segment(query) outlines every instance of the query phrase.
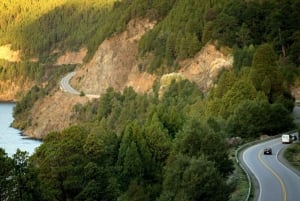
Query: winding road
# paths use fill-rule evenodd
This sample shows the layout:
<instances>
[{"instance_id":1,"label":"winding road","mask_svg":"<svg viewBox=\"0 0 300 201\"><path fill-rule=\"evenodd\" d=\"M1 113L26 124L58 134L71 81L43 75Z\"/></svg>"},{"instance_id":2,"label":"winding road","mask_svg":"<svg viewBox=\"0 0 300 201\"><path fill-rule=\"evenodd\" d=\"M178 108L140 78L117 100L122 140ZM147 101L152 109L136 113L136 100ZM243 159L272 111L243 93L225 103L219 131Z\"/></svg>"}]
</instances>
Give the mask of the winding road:
<instances>
[{"instance_id":1,"label":"winding road","mask_svg":"<svg viewBox=\"0 0 300 201\"><path fill-rule=\"evenodd\" d=\"M295 172L290 169L280 162L279 157L280 151L288 145L281 143L281 138L278 138L261 143L260 143L250 147L243 151L242 158L249 171L253 174L256 179L259 186L259 191L257 197L256 195L258 201L295 201L300 200L300 176ZM271 147L273 151L273 155L264 155L262 150L266 147Z\"/></svg>"},{"instance_id":2,"label":"winding road","mask_svg":"<svg viewBox=\"0 0 300 201\"><path fill-rule=\"evenodd\" d=\"M75 74L75 72L71 72L69 73L61 79L60 84L60 89L65 92L75 95L80 95L81 93L77 90L73 88L70 84L70 81ZM100 96L101 95L89 94L85 94L86 97L91 98L99 98Z\"/></svg>"},{"instance_id":3,"label":"winding road","mask_svg":"<svg viewBox=\"0 0 300 201\"><path fill-rule=\"evenodd\" d=\"M72 94L75 95L80 95L80 92L73 88L69 83L71 79L75 74L75 72L71 72L66 75L66 76L62 78L60 82L60 86L61 90Z\"/></svg>"},{"instance_id":4,"label":"winding road","mask_svg":"<svg viewBox=\"0 0 300 201\"><path fill-rule=\"evenodd\" d=\"M246 170L252 175L256 178L258 190L256 194L255 199L259 201L296 201L300 200L300 178L299 173L293 171L280 162L279 158L279 154L281 150L287 146L281 143L281 138L278 138L257 144L248 148L243 151L241 155L242 163L246 166ZM61 79L60 84L61 90L74 95L80 95L80 92L73 88L69 83L72 78L75 74L75 72L71 72ZM264 155L263 151L265 147L271 147L273 151L273 155ZM299 110L294 114L295 120L300 120L300 108L294 107ZM99 95L86 94L87 97L92 98L99 98Z\"/></svg>"}]
</instances>

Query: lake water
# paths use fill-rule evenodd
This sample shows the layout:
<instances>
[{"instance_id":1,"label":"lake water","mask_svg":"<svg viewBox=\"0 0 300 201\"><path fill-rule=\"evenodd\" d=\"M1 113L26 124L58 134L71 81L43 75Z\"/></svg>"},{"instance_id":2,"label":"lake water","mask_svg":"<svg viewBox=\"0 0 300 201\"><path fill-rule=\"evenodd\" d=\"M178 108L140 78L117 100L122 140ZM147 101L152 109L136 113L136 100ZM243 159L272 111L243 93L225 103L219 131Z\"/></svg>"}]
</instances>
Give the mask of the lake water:
<instances>
[{"instance_id":1,"label":"lake water","mask_svg":"<svg viewBox=\"0 0 300 201\"><path fill-rule=\"evenodd\" d=\"M11 127L10 126L13 121L13 109L15 105L14 103L0 103L0 147L4 149L7 154L11 157L16 151L18 148L23 151L27 151L30 155L34 153L35 149L43 142L36 140L30 139L26 137L21 135L21 131L17 129L15 129Z\"/></svg>"}]
</instances>

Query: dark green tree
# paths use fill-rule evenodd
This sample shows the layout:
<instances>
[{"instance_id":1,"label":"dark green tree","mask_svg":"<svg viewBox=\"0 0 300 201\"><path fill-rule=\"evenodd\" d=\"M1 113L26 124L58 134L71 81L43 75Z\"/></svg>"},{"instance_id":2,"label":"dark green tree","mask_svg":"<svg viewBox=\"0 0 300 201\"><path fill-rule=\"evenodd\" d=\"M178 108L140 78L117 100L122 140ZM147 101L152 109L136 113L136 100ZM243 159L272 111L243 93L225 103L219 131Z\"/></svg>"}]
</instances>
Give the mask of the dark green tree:
<instances>
[{"instance_id":1,"label":"dark green tree","mask_svg":"<svg viewBox=\"0 0 300 201\"><path fill-rule=\"evenodd\" d=\"M186 155L178 154L170 158L168 163L166 167L166 171L164 177L163 190L161 195L158 200L161 201L167 201L171 200L178 201L214 200L214 201L218 200L223 201L229 199L229 188L224 181L221 176L215 168L212 162L208 160L203 156L197 157L199 158L194 157L192 158Z\"/></svg>"},{"instance_id":2,"label":"dark green tree","mask_svg":"<svg viewBox=\"0 0 300 201\"><path fill-rule=\"evenodd\" d=\"M11 194L8 199L10 200L35 201L41 200L40 191L40 184L38 180L36 172L33 166L29 160L29 156L27 152L23 152L18 149L12 158L13 164L13 166L11 178L13 182L13 186L11 186Z\"/></svg>"},{"instance_id":3,"label":"dark green tree","mask_svg":"<svg viewBox=\"0 0 300 201\"><path fill-rule=\"evenodd\" d=\"M0 200L8 200L9 197L11 197L11 192L13 188L13 183L12 179L7 179L10 178L12 174L13 164L12 160L7 154L4 150L5 149L0 148L0 189Z\"/></svg>"},{"instance_id":4,"label":"dark green tree","mask_svg":"<svg viewBox=\"0 0 300 201\"><path fill-rule=\"evenodd\" d=\"M221 45L230 45L234 44L236 36L235 35L236 31L237 33L238 24L237 19L233 16L228 15L224 13L221 13L214 22L212 32L212 38L214 39L218 39Z\"/></svg>"},{"instance_id":5,"label":"dark green tree","mask_svg":"<svg viewBox=\"0 0 300 201\"><path fill-rule=\"evenodd\" d=\"M38 167L38 175L41 183L42 195L44 200L59 200L66 201L74 198L82 191L84 183L82 173L84 172L84 168L87 163L87 158L85 155L83 148L88 131L82 127L74 126L59 132L55 132L48 134L43 143L37 150L33 157L34 165Z\"/></svg>"},{"instance_id":6,"label":"dark green tree","mask_svg":"<svg viewBox=\"0 0 300 201\"><path fill-rule=\"evenodd\" d=\"M280 75L278 67L276 64L277 57L271 45L267 44L262 44L264 45L259 46L256 51L254 55L252 65L252 69L250 75L252 81L256 89L263 92L268 98L270 103L274 102L285 92L284 85L284 81L282 76Z\"/></svg>"},{"instance_id":7,"label":"dark green tree","mask_svg":"<svg viewBox=\"0 0 300 201\"><path fill-rule=\"evenodd\" d=\"M112 131L108 126L107 122L108 121L103 118L99 125L94 127L89 134L83 147L85 153L89 160L95 162L104 166L109 166L114 165L117 159L118 152L119 140L115 132Z\"/></svg>"}]
</instances>

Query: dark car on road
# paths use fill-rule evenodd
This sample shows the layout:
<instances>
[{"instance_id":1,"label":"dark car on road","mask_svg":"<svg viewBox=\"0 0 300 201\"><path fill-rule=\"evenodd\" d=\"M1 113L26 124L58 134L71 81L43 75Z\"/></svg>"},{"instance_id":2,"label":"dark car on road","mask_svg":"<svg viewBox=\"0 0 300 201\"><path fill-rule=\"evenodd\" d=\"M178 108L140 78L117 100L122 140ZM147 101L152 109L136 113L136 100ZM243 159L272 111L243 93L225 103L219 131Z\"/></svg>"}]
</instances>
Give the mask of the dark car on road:
<instances>
[{"instance_id":1,"label":"dark car on road","mask_svg":"<svg viewBox=\"0 0 300 201\"><path fill-rule=\"evenodd\" d=\"M297 141L297 136L294 134L292 134L290 135L293 141Z\"/></svg>"},{"instance_id":2,"label":"dark car on road","mask_svg":"<svg viewBox=\"0 0 300 201\"><path fill-rule=\"evenodd\" d=\"M268 147L264 149L264 155L272 155L272 148Z\"/></svg>"}]
</instances>

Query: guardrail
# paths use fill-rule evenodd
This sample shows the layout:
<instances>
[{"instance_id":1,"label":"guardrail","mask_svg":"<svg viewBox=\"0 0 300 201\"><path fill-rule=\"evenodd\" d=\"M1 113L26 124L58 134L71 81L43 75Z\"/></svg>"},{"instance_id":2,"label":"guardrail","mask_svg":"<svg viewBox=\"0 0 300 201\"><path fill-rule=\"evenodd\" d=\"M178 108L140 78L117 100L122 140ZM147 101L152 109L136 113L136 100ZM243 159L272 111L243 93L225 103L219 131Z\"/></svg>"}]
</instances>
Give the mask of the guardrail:
<instances>
[{"instance_id":1,"label":"guardrail","mask_svg":"<svg viewBox=\"0 0 300 201\"><path fill-rule=\"evenodd\" d=\"M250 195L251 195L252 187L252 182L251 177L244 166L240 163L239 156L240 152L248 147L259 143L262 142L272 139L280 137L283 134L291 134L299 131L296 129L294 130L293 130L286 132L273 136L270 137L266 139L260 140L255 140L255 141L244 144L238 148L236 149L235 154L235 158L237 163L244 172L246 174L248 182L248 191L246 196L245 201L249 201Z\"/></svg>"},{"instance_id":2,"label":"guardrail","mask_svg":"<svg viewBox=\"0 0 300 201\"><path fill-rule=\"evenodd\" d=\"M252 182L250 176L244 166L240 163L239 159L239 155L240 151L256 143L252 142L251 143L247 143L238 148L235 152L235 156L236 160L237 163L246 175L248 182L248 190L247 195L245 199L245 201L248 201L250 197L252 188Z\"/></svg>"}]
</instances>

